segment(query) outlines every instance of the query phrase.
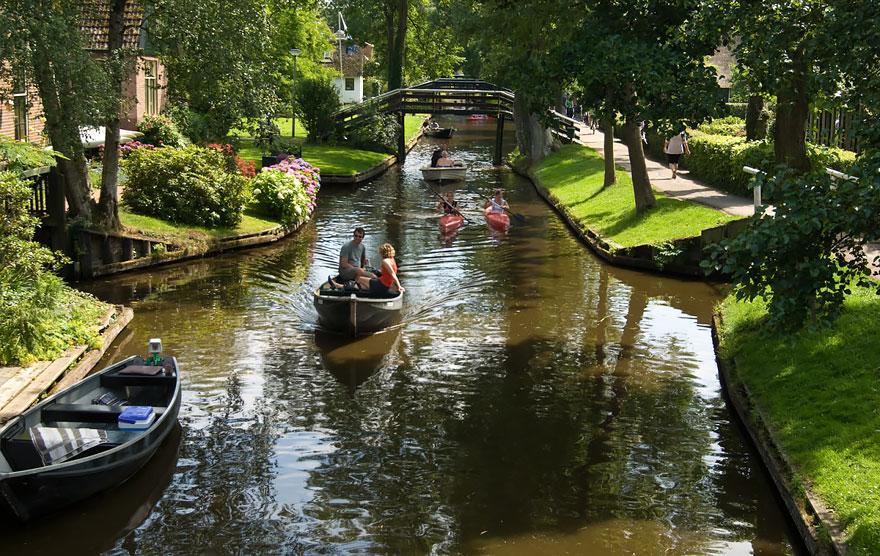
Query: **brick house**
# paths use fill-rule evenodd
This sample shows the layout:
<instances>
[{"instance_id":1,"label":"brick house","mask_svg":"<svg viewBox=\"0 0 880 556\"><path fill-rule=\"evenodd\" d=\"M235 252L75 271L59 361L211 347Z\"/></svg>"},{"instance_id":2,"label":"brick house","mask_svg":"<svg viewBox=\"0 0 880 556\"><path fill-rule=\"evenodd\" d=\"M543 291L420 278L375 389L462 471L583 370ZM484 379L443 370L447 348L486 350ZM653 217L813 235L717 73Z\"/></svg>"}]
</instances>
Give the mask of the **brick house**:
<instances>
[{"instance_id":1,"label":"brick house","mask_svg":"<svg viewBox=\"0 0 880 556\"><path fill-rule=\"evenodd\" d=\"M144 22L143 0L126 0L124 48L138 49L139 55L123 86L124 96L120 117L121 129L135 129L144 116L161 113L166 101L166 81L164 69L157 57L151 54ZM0 90L10 99L0 103L0 134L12 138L41 144L45 142L43 135L42 105L35 87L16 83L13 88L7 83L0 82ZM83 5L81 28L86 38L86 48L96 57L103 56L107 48L110 9L108 0L86 0Z\"/></svg>"}]
</instances>

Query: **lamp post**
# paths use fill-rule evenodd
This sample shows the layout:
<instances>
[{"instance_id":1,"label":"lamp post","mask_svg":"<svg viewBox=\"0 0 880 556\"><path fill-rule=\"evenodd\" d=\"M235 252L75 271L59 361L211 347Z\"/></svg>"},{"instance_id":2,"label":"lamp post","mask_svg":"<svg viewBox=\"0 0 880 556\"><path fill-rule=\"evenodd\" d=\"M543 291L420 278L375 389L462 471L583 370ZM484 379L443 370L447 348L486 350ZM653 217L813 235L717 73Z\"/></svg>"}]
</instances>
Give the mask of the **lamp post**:
<instances>
[{"instance_id":1,"label":"lamp post","mask_svg":"<svg viewBox=\"0 0 880 556\"><path fill-rule=\"evenodd\" d=\"M293 58L293 67L292 90L292 133L291 140L295 141L295 115L296 93L295 89L296 71L297 57L303 52L297 48L291 48L289 51Z\"/></svg>"}]
</instances>

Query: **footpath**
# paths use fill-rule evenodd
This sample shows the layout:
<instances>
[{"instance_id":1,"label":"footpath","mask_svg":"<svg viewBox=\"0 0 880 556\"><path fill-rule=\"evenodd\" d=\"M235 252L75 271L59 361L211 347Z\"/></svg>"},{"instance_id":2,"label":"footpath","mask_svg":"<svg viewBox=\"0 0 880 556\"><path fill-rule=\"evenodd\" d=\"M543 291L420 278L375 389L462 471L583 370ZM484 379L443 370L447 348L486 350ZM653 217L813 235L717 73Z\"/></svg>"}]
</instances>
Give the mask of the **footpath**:
<instances>
[{"instance_id":1,"label":"footpath","mask_svg":"<svg viewBox=\"0 0 880 556\"><path fill-rule=\"evenodd\" d=\"M753 200L721 192L697 180L690 178L687 171L680 171L676 179L671 179L671 171L663 164L646 158L646 165L650 181L654 188L670 197L687 200L715 208L732 215L739 216L750 216L754 214ZM604 156L604 134L597 130L592 132L587 125L580 123L577 127L578 132L576 140L581 144L595 150ZM615 164L629 171L631 167L628 150L624 144L615 138L614 156Z\"/></svg>"}]
</instances>

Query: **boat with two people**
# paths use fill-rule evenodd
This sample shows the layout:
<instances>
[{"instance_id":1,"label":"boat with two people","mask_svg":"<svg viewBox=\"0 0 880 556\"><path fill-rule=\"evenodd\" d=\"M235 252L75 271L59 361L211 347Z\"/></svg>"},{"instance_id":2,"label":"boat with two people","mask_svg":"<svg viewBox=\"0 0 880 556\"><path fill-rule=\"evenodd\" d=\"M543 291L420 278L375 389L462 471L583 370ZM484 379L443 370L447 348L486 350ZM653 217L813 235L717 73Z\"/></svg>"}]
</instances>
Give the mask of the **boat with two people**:
<instances>
[{"instance_id":1,"label":"boat with two people","mask_svg":"<svg viewBox=\"0 0 880 556\"><path fill-rule=\"evenodd\" d=\"M441 127L436 121L432 121L426 125L423 130L423 134L427 137L446 139L451 138L456 129L452 127Z\"/></svg>"},{"instance_id":2,"label":"boat with two people","mask_svg":"<svg viewBox=\"0 0 880 556\"><path fill-rule=\"evenodd\" d=\"M434 181L442 182L447 181L456 181L465 180L467 167L466 169L463 162L451 159L445 144L432 153L431 165L420 168L424 180L429 182Z\"/></svg>"},{"instance_id":3,"label":"boat with two people","mask_svg":"<svg viewBox=\"0 0 880 556\"><path fill-rule=\"evenodd\" d=\"M176 425L181 402L180 372L175 358L161 356L161 339L151 339L149 357L133 356L116 363L53 395L8 422L0 433L0 509L19 521L25 521L75 503L126 481L147 463Z\"/></svg>"}]
</instances>

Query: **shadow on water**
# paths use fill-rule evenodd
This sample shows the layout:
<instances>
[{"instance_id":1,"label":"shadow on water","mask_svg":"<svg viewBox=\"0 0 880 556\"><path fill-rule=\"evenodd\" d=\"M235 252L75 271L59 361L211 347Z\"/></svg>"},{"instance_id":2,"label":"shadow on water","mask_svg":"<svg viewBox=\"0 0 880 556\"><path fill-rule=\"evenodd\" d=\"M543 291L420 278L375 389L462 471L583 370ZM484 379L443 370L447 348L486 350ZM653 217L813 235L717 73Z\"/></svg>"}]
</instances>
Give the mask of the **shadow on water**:
<instances>
[{"instance_id":1,"label":"shadow on water","mask_svg":"<svg viewBox=\"0 0 880 556\"><path fill-rule=\"evenodd\" d=\"M353 396L358 387L370 378L374 373L387 364L388 359L396 350L396 345L400 340L400 325L395 325L382 332L356 338L350 338L320 330L315 332L315 344L319 349L323 368L331 373L339 382L347 388L349 395Z\"/></svg>"},{"instance_id":2,"label":"shadow on water","mask_svg":"<svg viewBox=\"0 0 880 556\"><path fill-rule=\"evenodd\" d=\"M22 553L49 554L61 551L67 554L97 554L111 549L119 539L143 524L164 494L176 470L183 429L179 425L174 427L151 460L131 478L120 486L92 497L83 502L23 525L7 523L0 527L0 536L5 554L18 554Z\"/></svg>"}]
</instances>

